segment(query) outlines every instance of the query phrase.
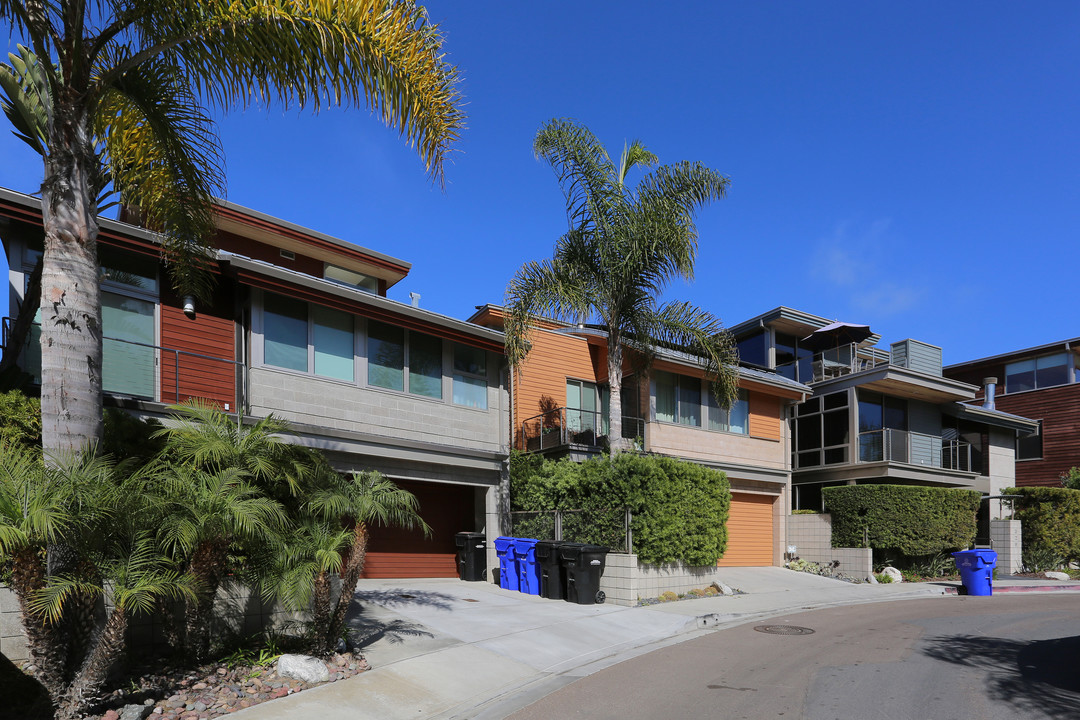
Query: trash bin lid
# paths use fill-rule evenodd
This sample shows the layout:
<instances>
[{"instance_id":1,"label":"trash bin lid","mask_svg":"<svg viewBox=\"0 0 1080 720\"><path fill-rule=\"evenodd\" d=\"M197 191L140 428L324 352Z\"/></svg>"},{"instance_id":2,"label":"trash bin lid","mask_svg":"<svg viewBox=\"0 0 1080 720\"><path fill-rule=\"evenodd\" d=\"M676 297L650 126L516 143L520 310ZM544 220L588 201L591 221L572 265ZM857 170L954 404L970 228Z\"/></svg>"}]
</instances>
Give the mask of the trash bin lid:
<instances>
[{"instance_id":1,"label":"trash bin lid","mask_svg":"<svg viewBox=\"0 0 1080 720\"><path fill-rule=\"evenodd\" d=\"M513 546L515 538L504 536L500 536L493 541L498 552L505 552L511 549Z\"/></svg>"},{"instance_id":2,"label":"trash bin lid","mask_svg":"<svg viewBox=\"0 0 1080 720\"><path fill-rule=\"evenodd\" d=\"M602 553L606 554L610 551L608 547L590 544L584 544L581 549L581 553Z\"/></svg>"},{"instance_id":3,"label":"trash bin lid","mask_svg":"<svg viewBox=\"0 0 1080 720\"><path fill-rule=\"evenodd\" d=\"M562 559L576 559L580 556L582 549L586 546L582 543L564 542L559 548L559 553Z\"/></svg>"}]
</instances>

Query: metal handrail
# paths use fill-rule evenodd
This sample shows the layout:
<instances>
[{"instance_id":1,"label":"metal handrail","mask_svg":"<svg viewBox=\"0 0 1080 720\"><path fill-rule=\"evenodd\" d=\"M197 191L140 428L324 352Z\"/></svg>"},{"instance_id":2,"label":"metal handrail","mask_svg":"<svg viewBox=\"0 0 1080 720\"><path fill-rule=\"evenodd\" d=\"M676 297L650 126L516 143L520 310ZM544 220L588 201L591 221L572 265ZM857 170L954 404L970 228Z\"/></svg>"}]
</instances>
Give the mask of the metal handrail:
<instances>
[{"instance_id":1,"label":"metal handrail","mask_svg":"<svg viewBox=\"0 0 1080 720\"><path fill-rule=\"evenodd\" d=\"M582 445L590 447L601 447L608 441L608 432L605 413L564 407L559 407L524 420L521 425L521 435L525 449L531 451L543 450L568 445ZM622 437L629 440L644 436L644 418L629 416L622 416Z\"/></svg>"},{"instance_id":2,"label":"metal handrail","mask_svg":"<svg viewBox=\"0 0 1080 720\"><path fill-rule=\"evenodd\" d=\"M171 353L173 357L172 361L173 371L172 394L176 402L180 402L181 395L180 388L181 383L180 360L182 356L207 360L231 365L234 372L234 395L232 399L235 404L233 411L239 413L245 409L244 402L247 397L247 377L246 366L240 361L184 350L108 336L103 336L103 341L122 343L126 345L145 348L161 353ZM161 395L166 395L166 388L162 385L160 376L157 376L155 384L161 391ZM10 318L4 317L5 341ZM161 368L160 358L155 354L154 363ZM33 327L40 328L40 323L33 323ZM124 395L112 391L111 395ZM239 369L239 378L235 375Z\"/></svg>"},{"instance_id":3,"label":"metal handrail","mask_svg":"<svg viewBox=\"0 0 1080 720\"><path fill-rule=\"evenodd\" d=\"M899 462L916 465L924 465L952 470L972 472L972 443L958 439L949 439L939 436L897 429L887 428L859 433L857 462Z\"/></svg>"}]
</instances>

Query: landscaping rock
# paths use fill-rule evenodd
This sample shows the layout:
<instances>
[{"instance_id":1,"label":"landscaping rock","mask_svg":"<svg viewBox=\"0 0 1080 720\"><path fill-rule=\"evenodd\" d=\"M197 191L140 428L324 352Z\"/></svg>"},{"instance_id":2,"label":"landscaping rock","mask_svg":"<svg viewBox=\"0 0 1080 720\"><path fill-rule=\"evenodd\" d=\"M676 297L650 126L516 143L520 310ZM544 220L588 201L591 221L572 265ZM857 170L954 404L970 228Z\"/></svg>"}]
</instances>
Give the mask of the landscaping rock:
<instances>
[{"instance_id":1,"label":"landscaping rock","mask_svg":"<svg viewBox=\"0 0 1080 720\"><path fill-rule=\"evenodd\" d=\"M902 573L897 569L890 566L882 569L881 574L886 575L891 578L893 583L900 583L905 582Z\"/></svg>"},{"instance_id":2,"label":"landscaping rock","mask_svg":"<svg viewBox=\"0 0 1080 720\"><path fill-rule=\"evenodd\" d=\"M119 713L119 720L144 720L151 712L154 706L150 705L140 705L131 704L123 706Z\"/></svg>"},{"instance_id":3,"label":"landscaping rock","mask_svg":"<svg viewBox=\"0 0 1080 720\"><path fill-rule=\"evenodd\" d=\"M726 596L730 596L735 594L733 589L729 586L719 581L716 581L711 584L711 587L715 588L719 593Z\"/></svg>"},{"instance_id":4,"label":"landscaping rock","mask_svg":"<svg viewBox=\"0 0 1080 720\"><path fill-rule=\"evenodd\" d=\"M867 578L867 582L870 584L879 584L878 580L877 579L873 573L871 573Z\"/></svg>"},{"instance_id":5,"label":"landscaping rock","mask_svg":"<svg viewBox=\"0 0 1080 720\"><path fill-rule=\"evenodd\" d=\"M279 675L296 679L308 683L315 683L324 682L330 680L330 674L325 663L316 658L304 655L284 654L279 659L277 665L277 671Z\"/></svg>"},{"instance_id":6,"label":"landscaping rock","mask_svg":"<svg viewBox=\"0 0 1080 720\"><path fill-rule=\"evenodd\" d=\"M1056 580L1063 581L1067 581L1072 578L1067 573L1054 571L1045 571L1044 574L1046 578Z\"/></svg>"}]
</instances>

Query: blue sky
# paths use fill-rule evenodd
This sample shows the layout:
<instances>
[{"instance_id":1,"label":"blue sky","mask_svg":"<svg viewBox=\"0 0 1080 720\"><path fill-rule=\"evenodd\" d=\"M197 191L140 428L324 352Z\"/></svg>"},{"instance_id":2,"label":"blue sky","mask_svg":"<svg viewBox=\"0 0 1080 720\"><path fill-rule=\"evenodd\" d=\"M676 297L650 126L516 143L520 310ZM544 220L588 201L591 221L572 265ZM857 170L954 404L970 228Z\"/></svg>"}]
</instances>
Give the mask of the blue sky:
<instances>
[{"instance_id":1,"label":"blue sky","mask_svg":"<svg viewBox=\"0 0 1080 720\"><path fill-rule=\"evenodd\" d=\"M469 125L447 169L445 192L432 184L413 152L363 108L312 115L274 108L230 114L219 125L227 159L230 200L410 261L414 271L389 294L407 302L409 290L421 293L423 307L464 319L479 304L502 301L505 285L522 262L547 256L566 226L563 199L550 169L533 158L530 145L539 125L552 117L573 117L588 125L616 155L625 140L640 139L665 162L699 160L731 177L730 195L699 213L700 249L695 283L673 283L667 296L696 302L732 325L781 304L849 322L869 323L886 343L910 337L943 346L949 363L1080 335L1075 318L1080 211L1080 5L1074 2L738 3L573 2L509 3L435 1L426 4L446 35L446 52L461 71ZM0 185L31 193L40 185L41 163L7 133L0 133Z\"/></svg>"}]
</instances>

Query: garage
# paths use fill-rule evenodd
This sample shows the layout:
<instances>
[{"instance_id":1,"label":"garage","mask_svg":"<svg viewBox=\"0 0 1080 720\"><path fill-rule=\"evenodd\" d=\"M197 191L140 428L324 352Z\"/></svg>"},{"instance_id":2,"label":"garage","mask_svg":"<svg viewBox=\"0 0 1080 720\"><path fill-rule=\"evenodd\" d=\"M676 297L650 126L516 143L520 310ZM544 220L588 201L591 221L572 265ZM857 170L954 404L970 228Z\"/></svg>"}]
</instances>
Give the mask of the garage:
<instances>
[{"instance_id":1,"label":"garage","mask_svg":"<svg viewBox=\"0 0 1080 720\"><path fill-rule=\"evenodd\" d=\"M728 534L727 548L723 558L716 564L721 567L766 566L773 566L774 520L774 504L778 496L733 492L731 500L729 519L727 524Z\"/></svg>"},{"instance_id":2,"label":"garage","mask_svg":"<svg viewBox=\"0 0 1080 720\"><path fill-rule=\"evenodd\" d=\"M413 493L419 501L421 517L430 525L432 533L427 539L420 530L406 530L394 527L373 527L364 569L362 577L371 579L408 578L457 577L455 534L459 532L473 530L475 523L474 499L476 490L471 486L401 480L394 480L399 486Z\"/></svg>"}]
</instances>

